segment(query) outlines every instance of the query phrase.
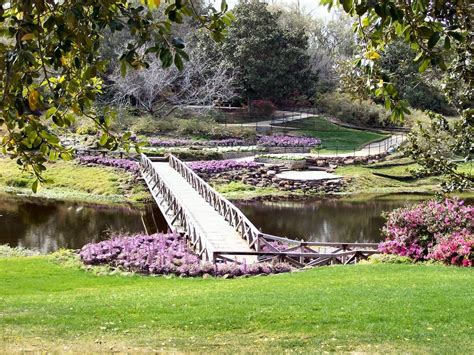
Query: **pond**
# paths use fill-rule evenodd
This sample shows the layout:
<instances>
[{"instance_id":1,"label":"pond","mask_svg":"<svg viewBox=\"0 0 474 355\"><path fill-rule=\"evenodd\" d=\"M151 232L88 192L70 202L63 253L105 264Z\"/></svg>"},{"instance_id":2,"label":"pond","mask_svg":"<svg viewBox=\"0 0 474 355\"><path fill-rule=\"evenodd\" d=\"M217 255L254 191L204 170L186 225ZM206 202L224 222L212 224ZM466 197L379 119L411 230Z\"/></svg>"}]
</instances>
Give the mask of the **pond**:
<instances>
[{"instance_id":1,"label":"pond","mask_svg":"<svg viewBox=\"0 0 474 355\"><path fill-rule=\"evenodd\" d=\"M135 233L147 230L151 233L157 230L166 230L166 223L160 214L158 207L151 205L142 208L98 206L79 203L57 201L35 198L20 198L0 195L0 244L8 244L13 247L18 246L38 250L42 253L47 253L63 248L77 249L88 243L107 239L111 232L126 232Z\"/></svg>"},{"instance_id":2,"label":"pond","mask_svg":"<svg viewBox=\"0 0 474 355\"><path fill-rule=\"evenodd\" d=\"M35 198L23 198L0 195L0 244L6 244L34 249L46 254L61 248L77 249L88 243L107 239L111 233L122 232L134 233L143 232L166 232L167 228L166 223L157 206L151 204L141 208L127 207L108 207L69 202L54 201ZM429 197L425 196L398 195L373 197L356 200L329 198L299 201L263 202L237 202L236 204L256 226L266 233L300 240L342 242L376 242L381 240L380 229L384 222L382 213Z\"/></svg>"},{"instance_id":3,"label":"pond","mask_svg":"<svg viewBox=\"0 0 474 355\"><path fill-rule=\"evenodd\" d=\"M385 221L382 213L388 211L429 198L429 196L398 195L389 197L383 196L352 200L336 198L328 198L299 201L257 202L240 202L236 203L245 215L260 229L266 233L298 240L325 242L378 242L382 240L380 231Z\"/></svg>"}]
</instances>

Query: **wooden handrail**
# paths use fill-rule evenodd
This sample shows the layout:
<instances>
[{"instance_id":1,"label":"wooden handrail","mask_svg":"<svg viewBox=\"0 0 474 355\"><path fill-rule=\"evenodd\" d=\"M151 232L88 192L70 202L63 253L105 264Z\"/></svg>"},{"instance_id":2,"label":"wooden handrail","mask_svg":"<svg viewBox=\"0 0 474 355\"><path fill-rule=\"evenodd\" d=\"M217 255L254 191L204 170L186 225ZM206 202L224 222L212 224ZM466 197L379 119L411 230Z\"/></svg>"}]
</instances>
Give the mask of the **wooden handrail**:
<instances>
[{"instance_id":1,"label":"wooden handrail","mask_svg":"<svg viewBox=\"0 0 474 355\"><path fill-rule=\"evenodd\" d=\"M164 208L162 204L164 202L173 213L174 215L172 219L167 216L166 212L162 210L162 212L170 227L177 222L179 223L187 235L191 243L198 255L208 260L214 261L214 251L203 236L204 234L199 225L193 221L192 216L185 203L175 196L169 188L160 177L153 167L151 160L143 154L141 156L141 163L143 170L150 178L145 180L153 196L159 205L160 209ZM156 188L159 191L155 192ZM159 200L162 200L161 205Z\"/></svg>"},{"instance_id":2,"label":"wooden handrail","mask_svg":"<svg viewBox=\"0 0 474 355\"><path fill-rule=\"evenodd\" d=\"M276 241L289 244L294 244L310 246L324 246L340 248L345 247L362 247L377 248L379 243L367 243L333 242L323 242L301 241L295 240L263 233L260 236L266 240Z\"/></svg>"},{"instance_id":3,"label":"wooden handrail","mask_svg":"<svg viewBox=\"0 0 474 355\"><path fill-rule=\"evenodd\" d=\"M206 202L210 205L235 229L254 251L233 251L213 250L212 246L207 242L204 232L186 206L186 201L181 201L160 177L149 158L142 153L141 162L145 180L171 228L182 230L187 236L198 255L208 260L214 261L218 260L225 261L231 260L228 256L258 256L261 261L276 259L285 260L298 267L320 265L325 265L331 263L354 263L377 252L378 243L311 242L294 240L263 233L257 229L247 217L235 206L221 195L199 176L186 164L171 154L168 156L170 167L177 171ZM313 247L331 247L329 251ZM280 245L270 243L277 241Z\"/></svg>"},{"instance_id":4,"label":"wooden handrail","mask_svg":"<svg viewBox=\"0 0 474 355\"><path fill-rule=\"evenodd\" d=\"M259 248L259 239L262 234L253 224L241 211L214 189L200 177L186 164L170 153L169 158L170 166L178 172L221 216L233 227L241 234L242 238L246 240L251 248L258 250Z\"/></svg>"}]
</instances>

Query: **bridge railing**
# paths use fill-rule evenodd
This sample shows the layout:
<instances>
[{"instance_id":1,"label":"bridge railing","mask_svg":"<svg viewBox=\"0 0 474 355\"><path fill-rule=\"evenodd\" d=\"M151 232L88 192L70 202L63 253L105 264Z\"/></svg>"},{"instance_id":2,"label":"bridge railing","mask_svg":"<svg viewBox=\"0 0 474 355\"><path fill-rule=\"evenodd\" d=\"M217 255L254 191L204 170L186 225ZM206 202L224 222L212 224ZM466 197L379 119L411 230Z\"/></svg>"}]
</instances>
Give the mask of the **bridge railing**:
<instances>
[{"instance_id":1,"label":"bridge railing","mask_svg":"<svg viewBox=\"0 0 474 355\"><path fill-rule=\"evenodd\" d=\"M276 260L288 263L299 268L309 266L319 266L335 264L355 264L362 260L366 260L371 255L380 253L377 249L378 243L361 243L321 242L299 241L263 233L259 235L259 242L260 250L252 252L234 252L233 255L246 256L257 256L260 262L270 262ZM231 254L225 251L214 251L214 259L232 260L225 256Z\"/></svg>"},{"instance_id":2,"label":"bridge railing","mask_svg":"<svg viewBox=\"0 0 474 355\"><path fill-rule=\"evenodd\" d=\"M171 167L181 174L186 181L221 215L236 231L240 233L243 239L245 239L250 247L258 251L259 249L259 241L261 234L262 234L242 212L229 201L212 188L212 187L201 178L186 164L171 154L169 155L169 163Z\"/></svg>"},{"instance_id":3,"label":"bridge railing","mask_svg":"<svg viewBox=\"0 0 474 355\"><path fill-rule=\"evenodd\" d=\"M178 199L160 177L154 168L150 159L142 153L140 163L144 173L145 180L153 196L162 210L163 215L169 226L178 225L189 239L193 248L202 259L214 261L214 251L210 245L206 242L206 238L203 238L204 233L194 221L184 202Z\"/></svg>"},{"instance_id":4,"label":"bridge railing","mask_svg":"<svg viewBox=\"0 0 474 355\"><path fill-rule=\"evenodd\" d=\"M188 237L199 256L208 260L215 261L221 260L234 261L231 257L240 256L256 256L259 261L267 261L278 260L287 262L297 267L326 265L331 264L351 264L367 258L371 255L378 253L376 243L358 243L316 242L300 241L263 233L255 227L241 211L216 191L185 164L173 155L169 155L169 164L174 169L237 231L254 251L240 251L212 250L211 246L207 245L203 232L191 217L191 213L186 208L186 201L180 201L165 184L153 167L151 160L142 154L141 165L147 176L146 181L154 197L158 203L165 201L165 207L163 213L169 225L176 225L177 220L182 230ZM173 211L170 217L169 211Z\"/></svg>"}]
</instances>

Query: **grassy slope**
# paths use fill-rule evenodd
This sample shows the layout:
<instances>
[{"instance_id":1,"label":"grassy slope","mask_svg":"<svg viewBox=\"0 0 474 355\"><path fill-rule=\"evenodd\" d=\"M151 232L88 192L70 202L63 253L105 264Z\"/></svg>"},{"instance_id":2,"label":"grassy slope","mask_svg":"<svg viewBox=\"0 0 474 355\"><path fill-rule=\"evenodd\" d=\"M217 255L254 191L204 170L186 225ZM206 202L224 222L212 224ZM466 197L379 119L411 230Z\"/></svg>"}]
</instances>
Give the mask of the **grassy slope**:
<instances>
[{"instance_id":1,"label":"grassy slope","mask_svg":"<svg viewBox=\"0 0 474 355\"><path fill-rule=\"evenodd\" d=\"M98 276L75 269L65 269L50 262L44 257L1 259L0 267L0 352L23 349L40 350L59 350L70 349L82 351L157 349L200 352L273 351L370 351L470 353L474 350L473 327L470 317L474 311L472 288L474 281L473 270L436 266L390 265L369 265L326 267L292 274L231 280L104 276Z\"/></svg>"},{"instance_id":2,"label":"grassy slope","mask_svg":"<svg viewBox=\"0 0 474 355\"><path fill-rule=\"evenodd\" d=\"M353 178L353 180L349 186L349 192L366 193L401 193L405 192L412 193L433 193L440 190L441 177L431 177L417 178L411 177L410 171L414 171L418 170L419 166L408 158L396 158L394 157L384 162L370 165L357 165L341 166L336 169L336 174L346 177ZM460 171L471 172L471 163L461 163L459 169ZM383 174L388 176L378 176L373 173Z\"/></svg>"},{"instance_id":3,"label":"grassy slope","mask_svg":"<svg viewBox=\"0 0 474 355\"><path fill-rule=\"evenodd\" d=\"M213 187L221 194L228 199L235 200L243 200L252 199L257 197L270 196L286 196L290 194L290 192L284 191L279 190L273 187L258 187L237 181L233 181L223 184L214 184ZM293 192L293 194L297 194L299 192Z\"/></svg>"},{"instance_id":4,"label":"grassy slope","mask_svg":"<svg viewBox=\"0 0 474 355\"><path fill-rule=\"evenodd\" d=\"M343 193L354 195L363 195L366 200L368 194L397 194L404 193L433 194L440 191L440 185L443 180L439 177L434 177L416 178L412 176L410 171L416 170L420 167L409 158L403 158L392 156L387 160L379 163L367 165L355 165L341 166L336 169L336 174L351 179ZM273 187L263 188L253 186L234 181L226 184L218 184L213 186L228 199L239 200L251 199L256 197L273 196L304 195L303 191L281 191ZM460 171L472 173L472 163L462 163L459 167ZM470 197L474 196L472 193L464 192L462 197ZM377 173L386 176L378 176Z\"/></svg>"},{"instance_id":5,"label":"grassy slope","mask_svg":"<svg viewBox=\"0 0 474 355\"><path fill-rule=\"evenodd\" d=\"M139 201L148 196L144 187L140 184L132 184L133 176L129 173L112 168L103 166L91 167L79 165L72 162L60 162L49 164L47 170L44 174L44 178L52 180L51 182L44 184L37 194L40 197L44 197L60 199L77 200L102 203L121 203ZM7 159L0 159L0 192L11 192L31 194L31 185L33 181L29 177L29 173L22 173L18 168L14 161Z\"/></svg>"},{"instance_id":6,"label":"grassy slope","mask_svg":"<svg viewBox=\"0 0 474 355\"><path fill-rule=\"evenodd\" d=\"M311 117L280 124L283 126L299 128L299 130L289 132L292 134L300 134L308 136L312 136L320 138L322 142L323 148L322 153L326 150L333 150L339 147L339 151L350 151L354 149L358 149L367 144L387 137L387 135L366 131L346 128L332 123L321 117Z\"/></svg>"}]
</instances>

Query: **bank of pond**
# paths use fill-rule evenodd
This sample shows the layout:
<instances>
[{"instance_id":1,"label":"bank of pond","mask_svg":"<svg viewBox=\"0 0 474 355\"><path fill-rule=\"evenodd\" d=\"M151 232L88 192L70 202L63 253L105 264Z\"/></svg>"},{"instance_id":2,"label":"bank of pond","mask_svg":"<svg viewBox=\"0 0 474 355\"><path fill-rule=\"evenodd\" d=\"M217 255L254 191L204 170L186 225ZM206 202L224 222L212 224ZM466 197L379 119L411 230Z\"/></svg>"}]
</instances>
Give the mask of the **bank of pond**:
<instances>
[{"instance_id":1,"label":"bank of pond","mask_svg":"<svg viewBox=\"0 0 474 355\"><path fill-rule=\"evenodd\" d=\"M7 195L0 195L0 244L8 244L13 247L19 246L45 253L52 252L62 248L78 249L90 242L97 242L107 239L111 234L118 233L122 234L167 232L167 225L157 206L153 204L138 207L128 206L107 206ZM250 220L260 229L266 233L299 240L330 242L378 242L382 240L380 230L385 221L383 214L408 204L412 204L433 197L426 195L385 195L344 198L316 198L297 201L254 201L248 202L236 201L235 203Z\"/></svg>"}]
</instances>

